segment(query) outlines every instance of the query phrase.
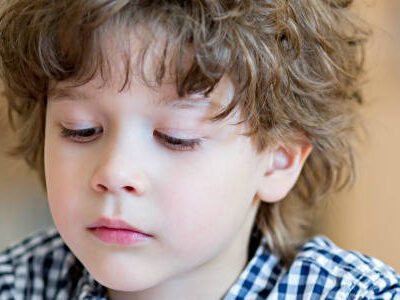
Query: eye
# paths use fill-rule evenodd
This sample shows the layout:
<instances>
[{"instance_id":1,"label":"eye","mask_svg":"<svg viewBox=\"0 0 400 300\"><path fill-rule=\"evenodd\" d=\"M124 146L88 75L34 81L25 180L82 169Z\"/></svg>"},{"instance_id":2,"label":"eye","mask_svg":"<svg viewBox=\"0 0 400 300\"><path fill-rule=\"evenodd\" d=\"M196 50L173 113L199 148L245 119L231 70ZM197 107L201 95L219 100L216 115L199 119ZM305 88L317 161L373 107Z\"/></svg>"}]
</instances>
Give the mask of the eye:
<instances>
[{"instance_id":1,"label":"eye","mask_svg":"<svg viewBox=\"0 0 400 300\"><path fill-rule=\"evenodd\" d=\"M63 138L66 138L75 141L75 142L84 143L94 140L94 138L93 137L98 135L99 134L103 132L102 128L91 128L75 130L66 128L62 126L61 127L61 134Z\"/></svg>"},{"instance_id":2,"label":"eye","mask_svg":"<svg viewBox=\"0 0 400 300\"><path fill-rule=\"evenodd\" d=\"M202 141L201 139L181 139L174 137L169 136L163 133L154 130L153 135L170 149L174 151L192 151L194 150L201 145Z\"/></svg>"},{"instance_id":3,"label":"eye","mask_svg":"<svg viewBox=\"0 0 400 300\"><path fill-rule=\"evenodd\" d=\"M190 151L194 150L201 145L202 141L201 139L181 139L167 135L158 131L154 131L153 135L170 149L174 151ZM63 138L66 138L79 143L87 143L93 141L97 136L103 132L102 128L89 128L76 130L67 128L61 125L61 134Z\"/></svg>"}]
</instances>

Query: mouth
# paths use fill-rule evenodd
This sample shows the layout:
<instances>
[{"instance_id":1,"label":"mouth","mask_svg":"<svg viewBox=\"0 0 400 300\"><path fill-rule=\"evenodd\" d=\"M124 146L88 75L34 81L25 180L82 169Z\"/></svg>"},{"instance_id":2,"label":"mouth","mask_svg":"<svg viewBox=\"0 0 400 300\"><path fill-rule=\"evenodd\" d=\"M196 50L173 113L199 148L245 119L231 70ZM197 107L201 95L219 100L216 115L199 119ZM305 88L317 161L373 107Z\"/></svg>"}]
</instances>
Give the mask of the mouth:
<instances>
[{"instance_id":1,"label":"mouth","mask_svg":"<svg viewBox=\"0 0 400 300\"><path fill-rule=\"evenodd\" d=\"M129 246L144 242L149 240L153 238L153 235L146 233L139 229L132 226L126 222L122 220L105 218L101 218L96 221L87 227L90 233L100 240L108 244L116 244L120 245Z\"/></svg>"}]
</instances>

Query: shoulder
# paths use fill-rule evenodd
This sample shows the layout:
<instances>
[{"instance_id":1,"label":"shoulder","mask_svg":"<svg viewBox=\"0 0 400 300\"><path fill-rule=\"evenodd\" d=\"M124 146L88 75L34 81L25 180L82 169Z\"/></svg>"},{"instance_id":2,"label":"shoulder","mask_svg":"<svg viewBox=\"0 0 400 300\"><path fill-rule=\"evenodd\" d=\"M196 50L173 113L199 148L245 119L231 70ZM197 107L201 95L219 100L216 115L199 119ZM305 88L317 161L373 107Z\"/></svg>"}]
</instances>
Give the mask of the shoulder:
<instances>
[{"instance_id":1,"label":"shoulder","mask_svg":"<svg viewBox=\"0 0 400 300\"><path fill-rule=\"evenodd\" d=\"M359 299L400 299L400 277L393 269L377 259L358 252L345 250L340 248L327 238L323 236L316 236L305 243L297 255L294 261L283 278L283 283L289 289L292 282L298 282L297 290L301 289L305 292L308 288L308 293L323 296L328 298Z\"/></svg>"},{"instance_id":2,"label":"shoulder","mask_svg":"<svg viewBox=\"0 0 400 300\"><path fill-rule=\"evenodd\" d=\"M74 270L78 264L76 259L64 243L56 229L50 228L32 234L16 244L11 246L0 253L0 299L25 299L33 296L45 298L55 298L56 293L58 293L68 286L73 272L79 272L79 270Z\"/></svg>"}]
</instances>

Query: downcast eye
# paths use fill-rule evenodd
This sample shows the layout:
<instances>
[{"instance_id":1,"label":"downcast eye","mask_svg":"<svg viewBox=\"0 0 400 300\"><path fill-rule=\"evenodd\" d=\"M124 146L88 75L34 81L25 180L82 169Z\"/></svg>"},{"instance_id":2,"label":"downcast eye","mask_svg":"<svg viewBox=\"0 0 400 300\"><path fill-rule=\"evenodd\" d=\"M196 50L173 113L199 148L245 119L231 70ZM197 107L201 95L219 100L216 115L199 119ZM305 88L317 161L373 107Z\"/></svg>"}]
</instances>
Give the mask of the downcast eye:
<instances>
[{"instance_id":1,"label":"downcast eye","mask_svg":"<svg viewBox=\"0 0 400 300\"><path fill-rule=\"evenodd\" d=\"M66 128L62 126L62 128L61 133L62 137L70 139L74 141L82 143L87 142L94 140L94 138L93 137L98 135L102 133L102 128L91 128L76 130Z\"/></svg>"},{"instance_id":2,"label":"downcast eye","mask_svg":"<svg viewBox=\"0 0 400 300\"><path fill-rule=\"evenodd\" d=\"M163 133L154 130L153 135L154 136L169 148L172 150L177 151L189 151L194 150L201 145L202 141L201 139L180 139L175 137L169 136Z\"/></svg>"}]
</instances>

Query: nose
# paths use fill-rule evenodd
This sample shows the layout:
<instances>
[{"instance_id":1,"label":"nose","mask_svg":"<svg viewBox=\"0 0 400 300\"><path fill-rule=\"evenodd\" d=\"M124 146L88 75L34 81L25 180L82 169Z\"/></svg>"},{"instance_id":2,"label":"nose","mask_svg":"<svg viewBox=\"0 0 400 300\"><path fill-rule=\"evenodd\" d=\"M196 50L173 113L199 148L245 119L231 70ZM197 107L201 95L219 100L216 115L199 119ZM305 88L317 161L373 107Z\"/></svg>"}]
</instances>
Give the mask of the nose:
<instances>
[{"instance_id":1,"label":"nose","mask_svg":"<svg viewBox=\"0 0 400 300\"><path fill-rule=\"evenodd\" d=\"M91 179L91 188L98 193L111 193L116 194L127 193L138 196L144 195L148 187L148 181L146 176L142 170L134 166L135 163L124 160L118 159L118 157L110 157L105 161L99 163Z\"/></svg>"}]
</instances>

